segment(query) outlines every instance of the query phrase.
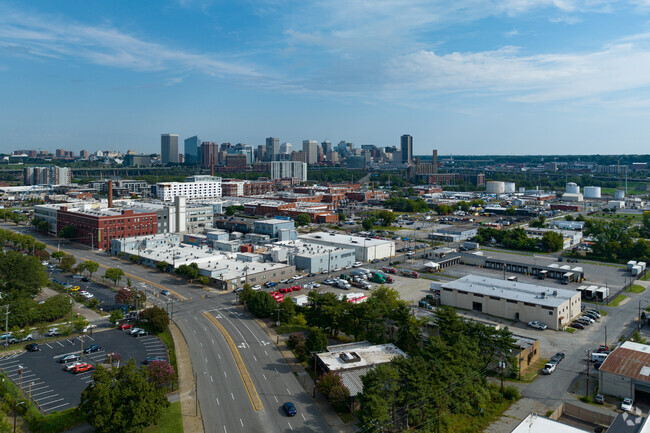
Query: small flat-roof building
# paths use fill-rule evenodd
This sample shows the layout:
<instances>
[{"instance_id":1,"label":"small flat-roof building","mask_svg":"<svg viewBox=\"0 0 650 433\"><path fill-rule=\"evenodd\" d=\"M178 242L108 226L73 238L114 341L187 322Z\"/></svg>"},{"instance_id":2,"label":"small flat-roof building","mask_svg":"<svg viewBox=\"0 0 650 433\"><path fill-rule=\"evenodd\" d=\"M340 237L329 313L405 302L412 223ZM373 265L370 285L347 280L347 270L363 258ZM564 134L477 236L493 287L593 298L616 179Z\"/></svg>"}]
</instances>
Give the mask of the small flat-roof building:
<instances>
[{"instance_id":1,"label":"small flat-roof building","mask_svg":"<svg viewBox=\"0 0 650 433\"><path fill-rule=\"evenodd\" d=\"M458 308L480 312L494 316L526 322L537 321L547 324L549 328L557 330L562 328L581 312L581 296L579 292L511 281L473 275L468 275L457 280L446 283L441 286L441 304Z\"/></svg>"},{"instance_id":2,"label":"small flat-roof building","mask_svg":"<svg viewBox=\"0 0 650 433\"><path fill-rule=\"evenodd\" d=\"M351 248L343 248L318 244L295 240L274 243L276 247L285 248L288 250L289 263L295 265L297 269L300 269L310 273L320 273L324 271L331 271L338 268L343 268L354 265L355 259L355 251Z\"/></svg>"},{"instance_id":3,"label":"small flat-roof building","mask_svg":"<svg viewBox=\"0 0 650 433\"><path fill-rule=\"evenodd\" d=\"M581 429L532 413L531 413L510 433L547 433L551 432L556 433L585 433L588 431Z\"/></svg>"},{"instance_id":4,"label":"small flat-roof building","mask_svg":"<svg viewBox=\"0 0 650 433\"><path fill-rule=\"evenodd\" d=\"M636 401L642 397L646 400L650 399L650 345L643 344L627 341L608 355L599 370L599 391L604 394L616 396L622 398L632 398Z\"/></svg>"},{"instance_id":5,"label":"small flat-roof building","mask_svg":"<svg viewBox=\"0 0 650 433\"><path fill-rule=\"evenodd\" d=\"M299 238L306 242L337 247L354 249L356 260L363 261L371 261L375 259L383 259L391 257L395 255L395 244L393 241L355 236L345 234L321 232L309 233L311 234L300 235Z\"/></svg>"}]
</instances>

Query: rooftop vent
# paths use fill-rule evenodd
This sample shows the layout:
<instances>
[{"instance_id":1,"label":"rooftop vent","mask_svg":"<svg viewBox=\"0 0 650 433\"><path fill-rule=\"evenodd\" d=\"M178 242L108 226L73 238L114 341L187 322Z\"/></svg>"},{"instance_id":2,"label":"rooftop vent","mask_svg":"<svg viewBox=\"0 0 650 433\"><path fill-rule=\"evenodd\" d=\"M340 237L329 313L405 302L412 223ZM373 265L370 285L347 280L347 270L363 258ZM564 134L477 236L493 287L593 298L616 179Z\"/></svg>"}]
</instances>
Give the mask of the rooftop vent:
<instances>
[{"instance_id":1,"label":"rooftop vent","mask_svg":"<svg viewBox=\"0 0 650 433\"><path fill-rule=\"evenodd\" d=\"M360 362L361 360L360 356L354 352L344 352L339 354L339 356L342 361L347 364L348 363L353 363Z\"/></svg>"}]
</instances>

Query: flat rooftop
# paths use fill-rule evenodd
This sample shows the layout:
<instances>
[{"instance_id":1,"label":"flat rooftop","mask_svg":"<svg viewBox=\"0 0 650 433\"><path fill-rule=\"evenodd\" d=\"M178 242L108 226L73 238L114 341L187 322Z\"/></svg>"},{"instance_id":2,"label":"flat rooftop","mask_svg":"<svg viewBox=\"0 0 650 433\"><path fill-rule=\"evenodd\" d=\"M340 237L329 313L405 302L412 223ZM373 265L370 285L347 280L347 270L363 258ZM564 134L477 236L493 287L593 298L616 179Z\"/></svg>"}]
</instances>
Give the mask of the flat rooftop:
<instances>
[{"instance_id":1,"label":"flat rooftop","mask_svg":"<svg viewBox=\"0 0 650 433\"><path fill-rule=\"evenodd\" d=\"M555 421L551 419L531 413L510 433L547 433L551 432L556 433L586 433L587 431Z\"/></svg>"},{"instance_id":2,"label":"flat rooftop","mask_svg":"<svg viewBox=\"0 0 650 433\"><path fill-rule=\"evenodd\" d=\"M487 296L496 296L500 298L531 303L544 306L557 307L574 296L581 296L576 290L568 290L545 286L504 280L474 275L468 275L454 281L443 284L442 288L454 289Z\"/></svg>"},{"instance_id":3,"label":"flat rooftop","mask_svg":"<svg viewBox=\"0 0 650 433\"><path fill-rule=\"evenodd\" d=\"M344 245L349 247L356 246L370 247L395 243L392 241L363 237L336 233L316 232L314 233L300 235L299 238L305 241L326 242Z\"/></svg>"},{"instance_id":4,"label":"flat rooftop","mask_svg":"<svg viewBox=\"0 0 650 433\"><path fill-rule=\"evenodd\" d=\"M328 347L328 352L316 354L320 361L331 371L341 371L367 367L389 362L393 359L400 356L408 356L393 343L378 345L356 345L349 347ZM349 362L344 362L345 358Z\"/></svg>"},{"instance_id":5,"label":"flat rooftop","mask_svg":"<svg viewBox=\"0 0 650 433\"><path fill-rule=\"evenodd\" d=\"M340 251L353 251L353 249L349 248L334 246L330 246L308 242L298 239L299 240L283 241L274 243L275 246L279 246L288 247L294 250L298 254L309 254L314 255L327 254L331 252Z\"/></svg>"}]
</instances>

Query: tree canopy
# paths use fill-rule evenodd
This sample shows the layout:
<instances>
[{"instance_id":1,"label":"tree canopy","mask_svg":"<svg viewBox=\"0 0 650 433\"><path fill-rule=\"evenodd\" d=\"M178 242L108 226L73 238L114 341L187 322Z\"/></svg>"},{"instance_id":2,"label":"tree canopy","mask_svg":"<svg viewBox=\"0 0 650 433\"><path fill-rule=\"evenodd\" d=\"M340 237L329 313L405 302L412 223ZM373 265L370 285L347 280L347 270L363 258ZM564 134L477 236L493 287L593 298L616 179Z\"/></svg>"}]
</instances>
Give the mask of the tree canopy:
<instances>
[{"instance_id":1,"label":"tree canopy","mask_svg":"<svg viewBox=\"0 0 650 433\"><path fill-rule=\"evenodd\" d=\"M118 283L125 275L124 271L120 268L110 268L105 271L103 278L105 278L109 280L114 282L114 285L117 285Z\"/></svg>"}]
</instances>

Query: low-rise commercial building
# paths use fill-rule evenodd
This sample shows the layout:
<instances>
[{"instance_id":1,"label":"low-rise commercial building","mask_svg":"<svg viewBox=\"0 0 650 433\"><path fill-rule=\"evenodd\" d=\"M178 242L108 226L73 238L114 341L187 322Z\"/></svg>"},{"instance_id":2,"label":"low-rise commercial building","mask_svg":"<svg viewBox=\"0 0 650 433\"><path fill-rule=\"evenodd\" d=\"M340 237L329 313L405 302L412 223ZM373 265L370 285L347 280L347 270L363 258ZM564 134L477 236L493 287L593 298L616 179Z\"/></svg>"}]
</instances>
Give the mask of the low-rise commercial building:
<instances>
[{"instance_id":1,"label":"low-rise commercial building","mask_svg":"<svg viewBox=\"0 0 650 433\"><path fill-rule=\"evenodd\" d=\"M188 199L197 199L220 198L222 195L221 182L221 178L215 178L207 180L184 182L169 182L156 184L156 194L159 199L166 201L170 201L178 196L182 196Z\"/></svg>"},{"instance_id":2,"label":"low-rise commercial building","mask_svg":"<svg viewBox=\"0 0 650 433\"><path fill-rule=\"evenodd\" d=\"M296 268L312 273L320 273L324 271L328 272L338 268L343 268L354 265L355 259L355 251L351 248L344 248L329 246L306 242L299 240L292 240L294 241L279 242L274 245L277 247L282 247L288 250L288 259L290 264L294 264Z\"/></svg>"},{"instance_id":3,"label":"low-rise commercial building","mask_svg":"<svg viewBox=\"0 0 650 433\"><path fill-rule=\"evenodd\" d=\"M355 236L336 233L316 232L311 234L300 235L299 238L306 242L343 248L352 248L355 252L355 258L359 261L371 261L376 259L380 260L395 256L395 244L393 241Z\"/></svg>"},{"instance_id":4,"label":"low-rise commercial building","mask_svg":"<svg viewBox=\"0 0 650 433\"><path fill-rule=\"evenodd\" d=\"M498 317L525 322L537 321L547 324L551 329L560 330L581 313L581 296L578 292L561 289L473 275L468 275L457 280L442 284L440 295L442 304L458 308L475 311Z\"/></svg>"},{"instance_id":5,"label":"low-rise commercial building","mask_svg":"<svg viewBox=\"0 0 650 433\"><path fill-rule=\"evenodd\" d=\"M599 370L599 392L608 395L624 398L631 398L635 401L642 399L647 401L650 397L650 345L643 344L627 341L610 353L604 361Z\"/></svg>"}]
</instances>

